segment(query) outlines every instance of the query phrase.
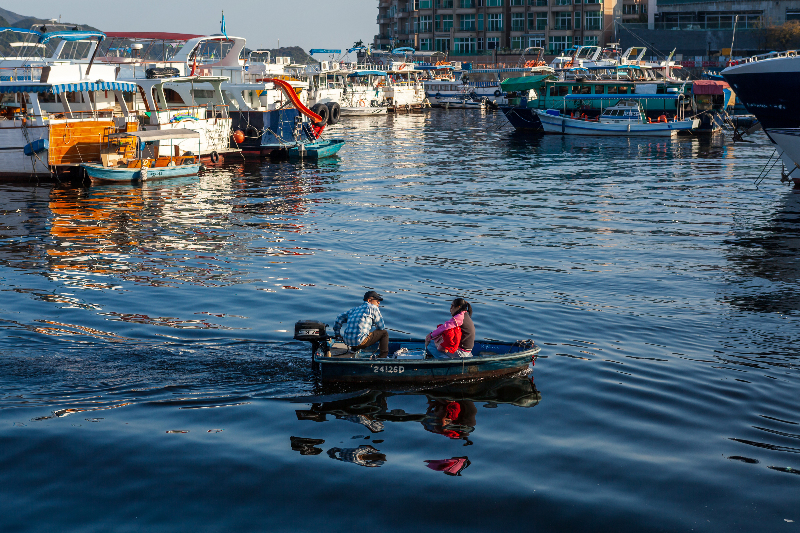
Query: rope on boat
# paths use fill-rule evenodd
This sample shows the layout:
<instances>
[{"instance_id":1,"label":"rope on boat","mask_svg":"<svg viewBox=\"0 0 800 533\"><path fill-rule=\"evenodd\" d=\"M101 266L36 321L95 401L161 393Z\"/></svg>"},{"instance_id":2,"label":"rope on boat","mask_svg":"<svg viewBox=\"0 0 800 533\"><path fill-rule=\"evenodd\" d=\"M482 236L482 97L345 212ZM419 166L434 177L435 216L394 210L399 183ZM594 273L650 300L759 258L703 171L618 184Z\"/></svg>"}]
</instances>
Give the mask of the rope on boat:
<instances>
[{"instance_id":1,"label":"rope on boat","mask_svg":"<svg viewBox=\"0 0 800 533\"><path fill-rule=\"evenodd\" d=\"M767 175L774 167L780 160L780 156L777 156L777 149L772 153L762 169L759 175L754 182L757 189L761 182L765 179ZM767 170L767 166L772 162L772 165ZM773 156L776 156L775 161L774 159L774 163L772 160Z\"/></svg>"}]
</instances>

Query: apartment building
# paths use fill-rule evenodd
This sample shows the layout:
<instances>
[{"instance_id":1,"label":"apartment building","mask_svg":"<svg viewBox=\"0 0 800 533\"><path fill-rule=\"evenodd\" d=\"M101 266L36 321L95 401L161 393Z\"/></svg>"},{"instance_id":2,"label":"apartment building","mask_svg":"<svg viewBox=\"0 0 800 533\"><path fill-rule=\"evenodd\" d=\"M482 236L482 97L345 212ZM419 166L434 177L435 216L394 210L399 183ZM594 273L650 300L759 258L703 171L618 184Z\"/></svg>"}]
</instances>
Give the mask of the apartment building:
<instances>
[{"instance_id":1,"label":"apartment building","mask_svg":"<svg viewBox=\"0 0 800 533\"><path fill-rule=\"evenodd\" d=\"M605 45L614 31L611 23L614 0L550 0L378 0L378 21L379 31L374 40L374 48L384 49L409 46L417 50L445 52L452 56L473 56L497 51L520 50L530 46L541 46L553 54L574 45Z\"/></svg>"}]
</instances>

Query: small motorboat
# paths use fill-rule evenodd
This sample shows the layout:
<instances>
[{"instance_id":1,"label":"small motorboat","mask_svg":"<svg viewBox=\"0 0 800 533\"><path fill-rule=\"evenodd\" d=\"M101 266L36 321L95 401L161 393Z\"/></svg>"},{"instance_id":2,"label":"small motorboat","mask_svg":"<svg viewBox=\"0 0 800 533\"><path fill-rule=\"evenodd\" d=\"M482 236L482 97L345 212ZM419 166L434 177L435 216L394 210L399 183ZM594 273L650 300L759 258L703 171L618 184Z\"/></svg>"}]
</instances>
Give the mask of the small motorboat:
<instances>
[{"instance_id":1,"label":"small motorboat","mask_svg":"<svg viewBox=\"0 0 800 533\"><path fill-rule=\"evenodd\" d=\"M199 157L189 152L180 153L178 147L171 148L170 152L175 154L168 156L159 156L159 144L166 140L200 138L200 133L186 129L169 129L165 130L151 130L110 134L108 147L101 154L102 163L82 163L81 166L93 183L129 183L140 181L190 176L196 176L200 169Z\"/></svg>"},{"instance_id":2,"label":"small motorboat","mask_svg":"<svg viewBox=\"0 0 800 533\"><path fill-rule=\"evenodd\" d=\"M391 383L414 382L441 382L511 375L526 371L541 349L531 340L511 342L493 341L477 341L472 351L473 355L467 358L435 359L425 352L423 339L390 339L388 358L379 358L376 353L367 350L353 351L349 346L327 334L327 325L321 322L304 320L296 323L294 340L311 342L313 367L319 370L322 381L341 382L387 382Z\"/></svg>"},{"instance_id":3,"label":"small motorboat","mask_svg":"<svg viewBox=\"0 0 800 533\"><path fill-rule=\"evenodd\" d=\"M558 110L550 109L535 109L545 133L611 136L658 136L669 137L682 132L689 132L697 129L700 124L700 120L696 118L681 120L677 115L670 121L664 114L656 121L649 120L641 107L640 101L641 97L637 95L627 99L619 100L616 104L605 109L599 117L591 118L576 111L569 114L565 114ZM565 100L573 96L587 100L594 99L594 95L568 95ZM655 94L645 98L656 98Z\"/></svg>"},{"instance_id":4,"label":"small motorboat","mask_svg":"<svg viewBox=\"0 0 800 533\"><path fill-rule=\"evenodd\" d=\"M288 147L287 152L290 159L303 159L316 160L336 155L346 141L339 139L332 139L334 140L317 141L309 143L300 143Z\"/></svg>"}]
</instances>

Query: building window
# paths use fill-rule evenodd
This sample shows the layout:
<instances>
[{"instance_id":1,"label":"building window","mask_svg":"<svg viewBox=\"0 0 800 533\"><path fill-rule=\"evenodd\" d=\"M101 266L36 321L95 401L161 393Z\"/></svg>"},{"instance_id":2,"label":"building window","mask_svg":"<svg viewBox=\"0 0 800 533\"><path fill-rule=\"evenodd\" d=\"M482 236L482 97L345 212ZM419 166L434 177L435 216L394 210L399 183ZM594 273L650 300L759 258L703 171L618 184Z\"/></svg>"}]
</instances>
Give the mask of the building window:
<instances>
[{"instance_id":1,"label":"building window","mask_svg":"<svg viewBox=\"0 0 800 533\"><path fill-rule=\"evenodd\" d=\"M575 11L574 14L574 29L578 30L579 28L580 30L581 22L581 12L579 11Z\"/></svg>"},{"instance_id":2,"label":"building window","mask_svg":"<svg viewBox=\"0 0 800 533\"><path fill-rule=\"evenodd\" d=\"M787 22L792 20L796 20L800 21L800 11L791 11L787 9L785 19ZM741 21L741 16L740 19Z\"/></svg>"},{"instance_id":3,"label":"building window","mask_svg":"<svg viewBox=\"0 0 800 533\"><path fill-rule=\"evenodd\" d=\"M549 48L551 53L558 53L572 46L572 36L549 36Z\"/></svg>"},{"instance_id":4,"label":"building window","mask_svg":"<svg viewBox=\"0 0 800 533\"><path fill-rule=\"evenodd\" d=\"M536 30L540 31L546 29L548 24L548 13L536 13Z\"/></svg>"},{"instance_id":5,"label":"building window","mask_svg":"<svg viewBox=\"0 0 800 533\"><path fill-rule=\"evenodd\" d=\"M554 0L553 3L555 5L571 5L571 0Z\"/></svg>"},{"instance_id":6,"label":"building window","mask_svg":"<svg viewBox=\"0 0 800 533\"><path fill-rule=\"evenodd\" d=\"M524 4L524 0L511 0L511 5L514 6L523 6Z\"/></svg>"},{"instance_id":7,"label":"building window","mask_svg":"<svg viewBox=\"0 0 800 533\"><path fill-rule=\"evenodd\" d=\"M459 5L462 8L474 8L475 4L474 0L460 0Z\"/></svg>"},{"instance_id":8,"label":"building window","mask_svg":"<svg viewBox=\"0 0 800 533\"><path fill-rule=\"evenodd\" d=\"M528 39L528 47L545 47L545 35L538 35L536 36L530 36Z\"/></svg>"},{"instance_id":9,"label":"building window","mask_svg":"<svg viewBox=\"0 0 800 533\"><path fill-rule=\"evenodd\" d=\"M482 31L483 31L484 27L484 15L482 14L478 14L477 17L477 30Z\"/></svg>"},{"instance_id":10,"label":"building window","mask_svg":"<svg viewBox=\"0 0 800 533\"><path fill-rule=\"evenodd\" d=\"M465 15L460 15L460 31L475 31L476 26L475 23L475 14L469 14Z\"/></svg>"},{"instance_id":11,"label":"building window","mask_svg":"<svg viewBox=\"0 0 800 533\"><path fill-rule=\"evenodd\" d=\"M571 28L572 12L554 12L554 30L570 30Z\"/></svg>"},{"instance_id":12,"label":"building window","mask_svg":"<svg viewBox=\"0 0 800 533\"><path fill-rule=\"evenodd\" d=\"M623 4L623 8L622 13L624 15L638 14L638 6L635 4Z\"/></svg>"},{"instance_id":13,"label":"building window","mask_svg":"<svg viewBox=\"0 0 800 533\"><path fill-rule=\"evenodd\" d=\"M512 37L511 40L511 49L516 50L522 49L523 38L521 37Z\"/></svg>"},{"instance_id":14,"label":"building window","mask_svg":"<svg viewBox=\"0 0 800 533\"><path fill-rule=\"evenodd\" d=\"M602 30L602 11L587 11L585 14L585 30Z\"/></svg>"},{"instance_id":15,"label":"building window","mask_svg":"<svg viewBox=\"0 0 800 533\"><path fill-rule=\"evenodd\" d=\"M476 39L472 37L467 38L455 38L454 43L454 51L462 53L474 53L477 48L476 43Z\"/></svg>"},{"instance_id":16,"label":"building window","mask_svg":"<svg viewBox=\"0 0 800 533\"><path fill-rule=\"evenodd\" d=\"M432 0L420 0L419 3L419 9L430 9L432 6Z\"/></svg>"},{"instance_id":17,"label":"building window","mask_svg":"<svg viewBox=\"0 0 800 533\"><path fill-rule=\"evenodd\" d=\"M584 3L587 4L601 4L603 3L602 0L584 0Z\"/></svg>"},{"instance_id":18,"label":"building window","mask_svg":"<svg viewBox=\"0 0 800 533\"><path fill-rule=\"evenodd\" d=\"M437 8L444 8L446 9L453 8L453 0L437 0L436 5Z\"/></svg>"},{"instance_id":19,"label":"building window","mask_svg":"<svg viewBox=\"0 0 800 533\"><path fill-rule=\"evenodd\" d=\"M435 45L436 51L447 52L450 50L450 38L435 38Z\"/></svg>"},{"instance_id":20,"label":"building window","mask_svg":"<svg viewBox=\"0 0 800 533\"><path fill-rule=\"evenodd\" d=\"M442 31L450 31L453 27L453 15L441 15L441 21L442 25L441 27Z\"/></svg>"},{"instance_id":21,"label":"building window","mask_svg":"<svg viewBox=\"0 0 800 533\"><path fill-rule=\"evenodd\" d=\"M512 31L524 31L524 13L512 13L511 15Z\"/></svg>"},{"instance_id":22,"label":"building window","mask_svg":"<svg viewBox=\"0 0 800 533\"><path fill-rule=\"evenodd\" d=\"M599 37L597 36L585 36L584 39L584 45L587 46L599 46Z\"/></svg>"},{"instance_id":23,"label":"building window","mask_svg":"<svg viewBox=\"0 0 800 533\"><path fill-rule=\"evenodd\" d=\"M486 39L487 47L486 45L487 50L490 50L499 49L499 38L497 37L489 37Z\"/></svg>"},{"instance_id":24,"label":"building window","mask_svg":"<svg viewBox=\"0 0 800 533\"><path fill-rule=\"evenodd\" d=\"M422 38L424 39L420 39L420 50L426 51L430 51L431 49L431 39L429 38Z\"/></svg>"},{"instance_id":25,"label":"building window","mask_svg":"<svg viewBox=\"0 0 800 533\"><path fill-rule=\"evenodd\" d=\"M503 0L488 0L487 2L487 6L490 7L498 7L503 6Z\"/></svg>"},{"instance_id":26,"label":"building window","mask_svg":"<svg viewBox=\"0 0 800 533\"><path fill-rule=\"evenodd\" d=\"M530 0L530 5L535 5L540 7L549 5L548 4L548 0Z\"/></svg>"},{"instance_id":27,"label":"building window","mask_svg":"<svg viewBox=\"0 0 800 533\"><path fill-rule=\"evenodd\" d=\"M574 39L574 44L577 45L581 45L581 37L579 36L575 36Z\"/></svg>"},{"instance_id":28,"label":"building window","mask_svg":"<svg viewBox=\"0 0 800 533\"><path fill-rule=\"evenodd\" d=\"M488 24L487 31L502 31L502 13L492 13L488 15Z\"/></svg>"},{"instance_id":29,"label":"building window","mask_svg":"<svg viewBox=\"0 0 800 533\"><path fill-rule=\"evenodd\" d=\"M424 15L419 17L419 33L430 33L433 31L432 26L432 15Z\"/></svg>"}]
</instances>

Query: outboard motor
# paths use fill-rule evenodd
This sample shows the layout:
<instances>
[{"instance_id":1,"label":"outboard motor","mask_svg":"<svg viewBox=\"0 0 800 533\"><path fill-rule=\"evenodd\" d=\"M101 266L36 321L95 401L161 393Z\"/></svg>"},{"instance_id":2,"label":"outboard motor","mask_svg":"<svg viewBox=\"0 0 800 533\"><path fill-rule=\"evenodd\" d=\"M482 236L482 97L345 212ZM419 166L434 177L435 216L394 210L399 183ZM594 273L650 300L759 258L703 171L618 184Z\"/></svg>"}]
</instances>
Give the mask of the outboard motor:
<instances>
[{"instance_id":1,"label":"outboard motor","mask_svg":"<svg viewBox=\"0 0 800 533\"><path fill-rule=\"evenodd\" d=\"M326 333L327 324L319 321L309 320L303 320L296 322L295 327L294 340L307 341L311 343L312 352L312 356L318 351L321 346L325 346L326 356L329 352L328 339L330 338Z\"/></svg>"}]
</instances>

